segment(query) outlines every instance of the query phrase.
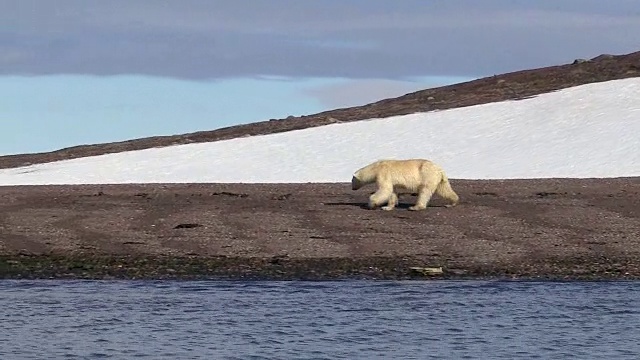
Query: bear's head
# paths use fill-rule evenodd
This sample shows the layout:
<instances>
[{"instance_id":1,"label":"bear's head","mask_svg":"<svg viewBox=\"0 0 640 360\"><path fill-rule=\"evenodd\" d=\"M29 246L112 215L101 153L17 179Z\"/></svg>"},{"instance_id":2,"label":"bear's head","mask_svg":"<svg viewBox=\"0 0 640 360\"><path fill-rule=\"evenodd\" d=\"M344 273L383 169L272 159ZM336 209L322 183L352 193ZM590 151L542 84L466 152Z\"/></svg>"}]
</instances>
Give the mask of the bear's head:
<instances>
[{"instance_id":1,"label":"bear's head","mask_svg":"<svg viewBox=\"0 0 640 360\"><path fill-rule=\"evenodd\" d=\"M357 190L361 188L361 187L365 185L363 182L362 182L354 175L351 182L352 184L352 190Z\"/></svg>"}]
</instances>

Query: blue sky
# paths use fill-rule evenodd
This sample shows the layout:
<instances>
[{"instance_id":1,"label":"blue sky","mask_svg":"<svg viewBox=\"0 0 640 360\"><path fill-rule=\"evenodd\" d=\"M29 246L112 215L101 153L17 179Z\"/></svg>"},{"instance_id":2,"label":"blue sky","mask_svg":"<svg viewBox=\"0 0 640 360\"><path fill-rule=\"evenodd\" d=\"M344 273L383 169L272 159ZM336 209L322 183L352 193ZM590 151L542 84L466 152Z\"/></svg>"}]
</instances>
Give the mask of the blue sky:
<instances>
[{"instance_id":1,"label":"blue sky","mask_svg":"<svg viewBox=\"0 0 640 360\"><path fill-rule=\"evenodd\" d=\"M115 0L96 2L77 0L44 1L32 0L0 0L0 154L47 151L75 145L213 129L223 126L312 113L340 107L359 105L421 89L510 71L570 62L577 58L588 58L604 53L618 54L639 51L636 34L640 33L640 10L636 0L597 1L591 0L480 0L405 0L401 2L382 0L328 0L313 2L290 0Z\"/></svg>"}]
</instances>

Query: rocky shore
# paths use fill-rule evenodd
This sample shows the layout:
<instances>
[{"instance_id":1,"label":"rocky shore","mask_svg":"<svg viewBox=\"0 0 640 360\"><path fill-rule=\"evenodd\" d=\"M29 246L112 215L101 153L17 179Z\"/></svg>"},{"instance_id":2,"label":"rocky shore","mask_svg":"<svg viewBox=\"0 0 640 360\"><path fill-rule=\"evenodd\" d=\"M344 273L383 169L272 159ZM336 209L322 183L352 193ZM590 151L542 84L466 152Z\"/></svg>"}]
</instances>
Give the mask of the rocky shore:
<instances>
[{"instance_id":1,"label":"rocky shore","mask_svg":"<svg viewBox=\"0 0 640 360\"><path fill-rule=\"evenodd\" d=\"M435 196L429 209L419 212L407 211L415 197L402 197L396 211L369 210L364 207L370 190L351 191L349 184L169 184L0 187L0 278L133 279L237 279L270 280L399 279L513 279L640 279L640 178L610 179L464 180L452 179L452 184L461 197L461 204L453 208L442 207Z\"/></svg>"}]
</instances>

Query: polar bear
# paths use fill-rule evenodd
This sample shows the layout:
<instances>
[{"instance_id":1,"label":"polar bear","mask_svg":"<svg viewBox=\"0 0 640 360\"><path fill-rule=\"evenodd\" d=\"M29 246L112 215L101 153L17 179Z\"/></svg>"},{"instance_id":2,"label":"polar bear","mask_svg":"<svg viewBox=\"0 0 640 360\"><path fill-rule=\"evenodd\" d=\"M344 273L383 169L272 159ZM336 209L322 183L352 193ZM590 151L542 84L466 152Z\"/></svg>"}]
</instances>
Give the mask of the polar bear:
<instances>
[{"instance_id":1,"label":"polar bear","mask_svg":"<svg viewBox=\"0 0 640 360\"><path fill-rule=\"evenodd\" d=\"M377 191L370 196L368 206L373 209L382 204L387 203L387 205L382 207L383 210L393 210L398 203L398 193L418 193L418 198L414 206L409 207L409 211L425 210L434 192L451 202L446 207L455 206L459 201L459 196L454 192L444 171L440 166L431 161L424 159L414 159L398 160L382 159L374 162L357 170L352 176L352 190L357 190L366 185L373 183L377 184Z\"/></svg>"}]
</instances>

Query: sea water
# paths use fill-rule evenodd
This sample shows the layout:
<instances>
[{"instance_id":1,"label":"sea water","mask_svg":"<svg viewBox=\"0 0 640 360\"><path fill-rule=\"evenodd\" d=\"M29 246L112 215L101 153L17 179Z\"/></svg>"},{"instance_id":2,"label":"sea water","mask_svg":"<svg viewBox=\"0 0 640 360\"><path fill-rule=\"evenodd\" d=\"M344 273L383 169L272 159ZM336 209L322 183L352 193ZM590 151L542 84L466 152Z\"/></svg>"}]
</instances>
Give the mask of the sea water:
<instances>
[{"instance_id":1,"label":"sea water","mask_svg":"<svg viewBox=\"0 0 640 360\"><path fill-rule=\"evenodd\" d=\"M151 281L127 281L1 280L0 285L0 359L129 359L138 358L161 359L558 359L640 359L640 282L627 281L609 282L455 281L337 281L333 282Z\"/></svg>"}]
</instances>

